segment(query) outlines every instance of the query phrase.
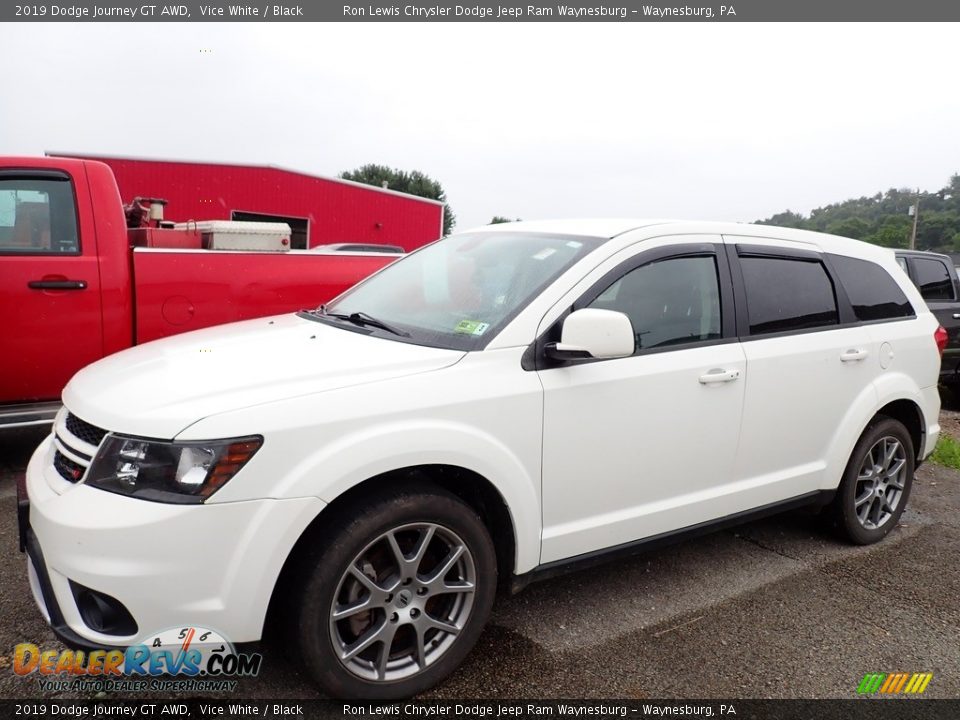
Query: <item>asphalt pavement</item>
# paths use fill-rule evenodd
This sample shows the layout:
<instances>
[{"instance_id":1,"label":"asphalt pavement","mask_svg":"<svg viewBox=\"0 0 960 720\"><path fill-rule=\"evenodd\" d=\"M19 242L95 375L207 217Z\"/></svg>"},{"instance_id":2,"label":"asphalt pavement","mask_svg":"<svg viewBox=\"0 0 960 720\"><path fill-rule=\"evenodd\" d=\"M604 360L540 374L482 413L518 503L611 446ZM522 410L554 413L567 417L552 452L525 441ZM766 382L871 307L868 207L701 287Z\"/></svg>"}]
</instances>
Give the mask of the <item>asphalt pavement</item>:
<instances>
[{"instance_id":1,"label":"asphalt pavement","mask_svg":"<svg viewBox=\"0 0 960 720\"><path fill-rule=\"evenodd\" d=\"M501 598L476 649L456 674L424 698L852 698L866 672L933 672L925 697L960 698L960 473L927 462L918 472L909 506L898 528L883 542L863 549L838 542L811 514L796 512L727 530L637 557L537 584L512 597ZM39 690L35 676L20 678L11 671L14 645L29 641L45 649L61 649L32 602L23 557L17 550L15 483L45 431L25 428L0 437L0 698L58 698ZM282 647L266 645L260 676L240 681L233 698L305 699L321 695ZM95 696L63 693L63 699Z\"/></svg>"}]
</instances>

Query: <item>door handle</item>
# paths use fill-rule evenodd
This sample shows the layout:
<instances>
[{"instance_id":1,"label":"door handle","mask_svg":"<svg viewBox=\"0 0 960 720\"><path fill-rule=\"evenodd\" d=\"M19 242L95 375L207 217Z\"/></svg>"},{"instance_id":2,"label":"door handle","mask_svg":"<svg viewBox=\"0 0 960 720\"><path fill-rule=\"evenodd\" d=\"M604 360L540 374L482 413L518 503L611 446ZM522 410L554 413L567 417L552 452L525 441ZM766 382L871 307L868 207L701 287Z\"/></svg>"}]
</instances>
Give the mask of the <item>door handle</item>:
<instances>
[{"instance_id":1,"label":"door handle","mask_svg":"<svg viewBox=\"0 0 960 720\"><path fill-rule=\"evenodd\" d=\"M33 280L26 283L30 289L37 289L46 290L50 289L57 290L82 290L87 288L87 281L77 280Z\"/></svg>"},{"instance_id":2,"label":"door handle","mask_svg":"<svg viewBox=\"0 0 960 720\"><path fill-rule=\"evenodd\" d=\"M705 385L710 384L725 383L733 381L740 377L740 370L727 370L719 368L714 368L699 377L699 382Z\"/></svg>"},{"instance_id":3,"label":"door handle","mask_svg":"<svg viewBox=\"0 0 960 720\"><path fill-rule=\"evenodd\" d=\"M960 319L960 313L953 313L952 317L954 318L952 319Z\"/></svg>"},{"instance_id":4,"label":"door handle","mask_svg":"<svg viewBox=\"0 0 960 720\"><path fill-rule=\"evenodd\" d=\"M849 349L841 353L840 358L842 362L852 362L864 360L869 354L867 350L863 349Z\"/></svg>"}]
</instances>

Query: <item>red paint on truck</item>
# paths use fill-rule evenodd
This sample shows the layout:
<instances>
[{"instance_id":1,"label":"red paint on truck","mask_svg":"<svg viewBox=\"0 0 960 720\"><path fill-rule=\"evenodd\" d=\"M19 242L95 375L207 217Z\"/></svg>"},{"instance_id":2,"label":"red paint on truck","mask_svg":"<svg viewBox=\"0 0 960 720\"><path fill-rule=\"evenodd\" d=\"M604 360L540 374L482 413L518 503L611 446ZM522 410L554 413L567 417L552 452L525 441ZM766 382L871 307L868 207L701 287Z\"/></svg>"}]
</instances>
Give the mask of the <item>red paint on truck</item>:
<instances>
[{"instance_id":1,"label":"red paint on truck","mask_svg":"<svg viewBox=\"0 0 960 720\"><path fill-rule=\"evenodd\" d=\"M9 406L57 400L70 377L87 364L137 343L222 323L316 307L397 258L392 255L297 252L228 251L191 249L196 239L167 230L155 230L149 242L144 239L151 230L128 230L118 187L111 169L103 163L84 159L9 157L0 159L0 306L4 327L0 359L0 416ZM412 250L438 236L422 234L401 244ZM357 211L344 207L343 214Z\"/></svg>"}]
</instances>

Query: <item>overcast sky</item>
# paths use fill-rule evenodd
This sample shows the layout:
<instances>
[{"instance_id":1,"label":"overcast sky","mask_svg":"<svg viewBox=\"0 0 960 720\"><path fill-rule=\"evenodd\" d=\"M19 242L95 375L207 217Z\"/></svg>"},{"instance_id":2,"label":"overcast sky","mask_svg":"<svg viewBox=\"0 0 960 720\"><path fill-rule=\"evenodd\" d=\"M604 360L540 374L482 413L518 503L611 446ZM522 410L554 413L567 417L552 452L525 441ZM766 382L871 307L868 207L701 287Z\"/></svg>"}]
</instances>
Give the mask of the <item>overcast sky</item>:
<instances>
[{"instance_id":1,"label":"overcast sky","mask_svg":"<svg viewBox=\"0 0 960 720\"><path fill-rule=\"evenodd\" d=\"M328 176L370 162L426 172L444 185L461 229L487 223L493 214L528 219L595 216L666 217L751 221L788 208L803 212L826 203L903 185L938 190L960 167L960 94L956 86L957 25L839 24L427 24L8 24L0 29L0 65L4 68L0 108L0 154L41 154L47 150L149 157L275 164Z\"/></svg>"}]
</instances>

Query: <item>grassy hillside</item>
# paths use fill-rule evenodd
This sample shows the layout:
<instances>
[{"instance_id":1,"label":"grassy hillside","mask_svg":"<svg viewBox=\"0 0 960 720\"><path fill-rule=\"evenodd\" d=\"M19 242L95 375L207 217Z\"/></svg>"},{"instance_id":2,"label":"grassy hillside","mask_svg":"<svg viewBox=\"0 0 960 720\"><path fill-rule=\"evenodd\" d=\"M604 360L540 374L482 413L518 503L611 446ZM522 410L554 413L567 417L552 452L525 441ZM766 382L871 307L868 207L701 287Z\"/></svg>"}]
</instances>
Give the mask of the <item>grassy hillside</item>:
<instances>
[{"instance_id":1,"label":"grassy hillside","mask_svg":"<svg viewBox=\"0 0 960 720\"><path fill-rule=\"evenodd\" d=\"M913 222L908 209L916 202L916 191L908 189L891 189L873 196L848 200L814 209L808 217L788 210L757 222L770 225L808 229L850 237L889 247L907 247ZM945 252L960 252L960 174L955 174L945 187L935 192L920 192L920 213L917 232L917 249Z\"/></svg>"}]
</instances>

